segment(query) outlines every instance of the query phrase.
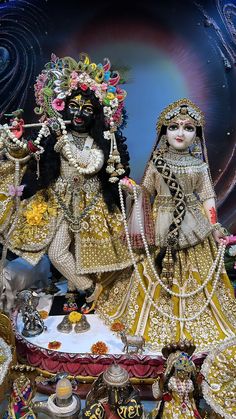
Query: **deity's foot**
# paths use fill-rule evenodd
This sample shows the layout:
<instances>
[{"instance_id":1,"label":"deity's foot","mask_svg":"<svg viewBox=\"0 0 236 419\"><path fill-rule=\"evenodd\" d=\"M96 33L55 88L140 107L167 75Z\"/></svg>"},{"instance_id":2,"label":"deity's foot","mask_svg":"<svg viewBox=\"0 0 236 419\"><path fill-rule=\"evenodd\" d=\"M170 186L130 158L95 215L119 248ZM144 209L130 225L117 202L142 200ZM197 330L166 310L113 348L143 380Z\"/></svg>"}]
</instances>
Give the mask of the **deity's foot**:
<instances>
[{"instance_id":1,"label":"deity's foot","mask_svg":"<svg viewBox=\"0 0 236 419\"><path fill-rule=\"evenodd\" d=\"M97 283L91 294L87 297L86 298L86 302L81 308L81 312L85 314L86 314L94 310L98 299L103 289L102 285L98 283Z\"/></svg>"},{"instance_id":2,"label":"deity's foot","mask_svg":"<svg viewBox=\"0 0 236 419\"><path fill-rule=\"evenodd\" d=\"M87 297L86 298L86 302L89 303L94 302L92 301L97 301L97 300L99 297L101 293L103 288L101 284L100 283L96 283L95 287L92 293L92 294Z\"/></svg>"}]
</instances>

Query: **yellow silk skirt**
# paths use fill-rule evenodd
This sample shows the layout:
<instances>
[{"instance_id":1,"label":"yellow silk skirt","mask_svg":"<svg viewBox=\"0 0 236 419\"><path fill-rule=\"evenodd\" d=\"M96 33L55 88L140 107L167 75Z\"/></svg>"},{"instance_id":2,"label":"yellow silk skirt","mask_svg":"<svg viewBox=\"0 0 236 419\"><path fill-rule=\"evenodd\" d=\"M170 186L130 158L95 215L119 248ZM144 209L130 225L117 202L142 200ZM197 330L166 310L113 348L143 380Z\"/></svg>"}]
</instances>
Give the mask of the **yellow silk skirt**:
<instances>
[{"instance_id":1,"label":"yellow silk skirt","mask_svg":"<svg viewBox=\"0 0 236 419\"><path fill-rule=\"evenodd\" d=\"M47 193L47 199L42 191L37 192L32 198L21 202L13 230L9 239L8 247L12 251L25 259L33 265L36 265L44 254L47 253L49 246L53 243L53 239L63 219L67 221L71 242L71 251L75 257L76 269L77 273L98 273L114 271L122 269L132 264L127 247L121 240L121 236L123 233L123 224L122 217L118 208L115 208L114 212L110 213L103 199L101 192L95 193L86 193L80 190L74 197L70 191L61 194L61 201L59 202L52 189L48 188ZM74 217L79 220L76 229L69 221ZM61 237L62 246L63 248L63 237ZM66 218L68 214L70 219Z\"/></svg>"},{"instance_id":2,"label":"yellow silk skirt","mask_svg":"<svg viewBox=\"0 0 236 419\"><path fill-rule=\"evenodd\" d=\"M236 391L236 336L233 338L229 339L221 344L216 346L208 355L203 364L201 371L205 378L202 385L202 389L204 398L214 411L218 413L220 418L223 417L229 417L236 418L236 405L235 401Z\"/></svg>"},{"instance_id":3,"label":"yellow silk skirt","mask_svg":"<svg viewBox=\"0 0 236 419\"><path fill-rule=\"evenodd\" d=\"M128 273L123 272L121 276L114 282L106 285L103 293L98 301L97 312L108 325L118 321L125 324L129 333L143 335L150 349L159 351L170 340L178 340L182 338L193 339L199 351L207 350L215 344L235 335L236 329L236 301L231 283L224 269L222 271L216 289L210 302L200 315L197 315L206 302L211 292L215 277L214 275L205 287L195 295L187 298L172 296L163 289L156 280L146 258L137 265L141 280L139 280L135 270L127 280ZM199 288L206 280L208 273L217 254L217 249L213 237L210 236L202 243L187 249L180 250L177 254L177 259L175 263L172 290L177 293L189 293ZM159 308L170 315L187 319L196 315L196 319L192 321L180 321L163 316L158 310ZM146 290L151 295L156 307L149 301Z\"/></svg>"}]
</instances>

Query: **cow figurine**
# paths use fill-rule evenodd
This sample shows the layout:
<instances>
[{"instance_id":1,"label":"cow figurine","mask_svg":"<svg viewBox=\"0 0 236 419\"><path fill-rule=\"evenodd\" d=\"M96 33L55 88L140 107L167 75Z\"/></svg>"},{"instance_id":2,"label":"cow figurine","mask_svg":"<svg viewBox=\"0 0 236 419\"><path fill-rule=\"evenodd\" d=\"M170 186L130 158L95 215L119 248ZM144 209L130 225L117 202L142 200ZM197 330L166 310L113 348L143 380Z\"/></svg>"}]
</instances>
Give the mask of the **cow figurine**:
<instances>
[{"instance_id":1,"label":"cow figurine","mask_svg":"<svg viewBox=\"0 0 236 419\"><path fill-rule=\"evenodd\" d=\"M121 340L124 345L123 351L124 351L127 353L142 353L144 350L145 343L145 339L141 336L135 335L128 335L124 332L122 331L120 332ZM135 350L131 351L130 352L130 348L132 348Z\"/></svg>"}]
</instances>

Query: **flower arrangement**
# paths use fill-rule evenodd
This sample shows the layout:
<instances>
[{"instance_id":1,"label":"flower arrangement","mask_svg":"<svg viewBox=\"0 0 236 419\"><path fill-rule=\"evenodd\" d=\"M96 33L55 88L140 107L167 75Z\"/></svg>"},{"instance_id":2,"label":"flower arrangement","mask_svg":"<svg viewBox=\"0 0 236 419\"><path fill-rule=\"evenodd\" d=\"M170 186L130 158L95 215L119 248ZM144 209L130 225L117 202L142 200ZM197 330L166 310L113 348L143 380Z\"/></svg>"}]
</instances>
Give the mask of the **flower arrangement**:
<instances>
[{"instance_id":1,"label":"flower arrangement","mask_svg":"<svg viewBox=\"0 0 236 419\"><path fill-rule=\"evenodd\" d=\"M74 311L70 313L68 317L69 321L72 323L76 323L80 321L82 317L82 314L75 311Z\"/></svg>"},{"instance_id":2,"label":"flower arrangement","mask_svg":"<svg viewBox=\"0 0 236 419\"><path fill-rule=\"evenodd\" d=\"M119 332L124 330L125 329L125 325L120 321L115 321L117 322L113 322L111 326L111 330L115 332Z\"/></svg>"},{"instance_id":3,"label":"flower arrangement","mask_svg":"<svg viewBox=\"0 0 236 419\"><path fill-rule=\"evenodd\" d=\"M97 342L91 346L91 350L92 354L98 354L100 355L108 353L108 349L107 345L103 342L101 341L99 341Z\"/></svg>"},{"instance_id":4,"label":"flower arrangement","mask_svg":"<svg viewBox=\"0 0 236 419\"><path fill-rule=\"evenodd\" d=\"M48 344L48 349L53 350L58 350L61 346L61 342L57 341L50 341Z\"/></svg>"},{"instance_id":5,"label":"flower arrangement","mask_svg":"<svg viewBox=\"0 0 236 419\"><path fill-rule=\"evenodd\" d=\"M47 318L49 313L45 310L40 310L39 312L40 318L44 320L45 319Z\"/></svg>"},{"instance_id":6,"label":"flower arrangement","mask_svg":"<svg viewBox=\"0 0 236 419\"><path fill-rule=\"evenodd\" d=\"M33 201L29 206L24 213L27 223L31 226L43 226L47 221L49 215L56 215L56 209L48 204L43 198L44 197L38 197L37 200Z\"/></svg>"},{"instance_id":7,"label":"flower arrangement","mask_svg":"<svg viewBox=\"0 0 236 419\"><path fill-rule=\"evenodd\" d=\"M23 243L30 243L34 242L39 243L45 240L45 236L48 232L48 229L51 222L52 218L56 216L57 214L58 205L54 196L50 194L49 200L46 202L42 195L38 195L34 201L29 202L23 202L22 208L24 217L23 223L19 224L19 226L12 234L12 239L16 247L21 247Z\"/></svg>"},{"instance_id":8,"label":"flower arrangement","mask_svg":"<svg viewBox=\"0 0 236 419\"><path fill-rule=\"evenodd\" d=\"M117 127L121 125L122 121L122 117L123 103L126 96L126 92L116 85L120 82L120 76L118 72L111 70L111 64L108 58L104 58L103 63L93 64L87 54L80 54L80 58L78 62L70 57L59 58L53 53L50 62L46 64L44 69L38 77L34 86L35 92L36 102L38 106L35 110L36 113L41 114L43 120L48 117L56 117L60 116L60 112L64 110L66 98L70 96L79 88L86 93L88 89L92 91L104 108L104 114L108 125Z\"/></svg>"}]
</instances>

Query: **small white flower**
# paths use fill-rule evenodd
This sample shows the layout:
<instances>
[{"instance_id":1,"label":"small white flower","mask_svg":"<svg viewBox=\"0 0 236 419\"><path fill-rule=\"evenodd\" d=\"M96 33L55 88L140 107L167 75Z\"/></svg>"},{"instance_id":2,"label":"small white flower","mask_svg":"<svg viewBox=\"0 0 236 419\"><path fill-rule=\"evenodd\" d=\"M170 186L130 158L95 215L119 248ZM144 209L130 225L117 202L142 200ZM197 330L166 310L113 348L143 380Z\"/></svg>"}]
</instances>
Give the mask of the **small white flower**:
<instances>
[{"instance_id":1,"label":"small white flower","mask_svg":"<svg viewBox=\"0 0 236 419\"><path fill-rule=\"evenodd\" d=\"M123 169L117 169L118 176L119 175L121 175L125 173L125 170Z\"/></svg>"},{"instance_id":2,"label":"small white flower","mask_svg":"<svg viewBox=\"0 0 236 419\"><path fill-rule=\"evenodd\" d=\"M232 247L231 245L228 251L229 255L232 256L236 256L236 245L233 245Z\"/></svg>"},{"instance_id":3,"label":"small white flower","mask_svg":"<svg viewBox=\"0 0 236 419\"><path fill-rule=\"evenodd\" d=\"M104 115L108 117L112 115L112 111L110 107L106 106L103 108Z\"/></svg>"},{"instance_id":4,"label":"small white flower","mask_svg":"<svg viewBox=\"0 0 236 419\"><path fill-rule=\"evenodd\" d=\"M115 183L120 180L119 179L118 177L111 177L110 179L109 177L109 182L111 183Z\"/></svg>"},{"instance_id":5,"label":"small white flower","mask_svg":"<svg viewBox=\"0 0 236 419\"><path fill-rule=\"evenodd\" d=\"M100 100L98 101L102 102L103 97L102 93L98 90L95 91L95 96Z\"/></svg>"},{"instance_id":6,"label":"small white flower","mask_svg":"<svg viewBox=\"0 0 236 419\"><path fill-rule=\"evenodd\" d=\"M115 167L113 166L107 166L106 171L108 173L113 173L115 169Z\"/></svg>"},{"instance_id":7,"label":"small white flower","mask_svg":"<svg viewBox=\"0 0 236 419\"><path fill-rule=\"evenodd\" d=\"M84 81L88 83L90 83L92 81L89 75L85 73L84 76Z\"/></svg>"},{"instance_id":8,"label":"small white flower","mask_svg":"<svg viewBox=\"0 0 236 419\"><path fill-rule=\"evenodd\" d=\"M78 81L81 82L85 81L84 80L84 73L81 73L78 77Z\"/></svg>"},{"instance_id":9,"label":"small white flower","mask_svg":"<svg viewBox=\"0 0 236 419\"><path fill-rule=\"evenodd\" d=\"M108 129L107 131L104 131L103 134L104 138L108 140L112 139L111 138L111 133Z\"/></svg>"},{"instance_id":10,"label":"small white flower","mask_svg":"<svg viewBox=\"0 0 236 419\"><path fill-rule=\"evenodd\" d=\"M116 163L120 163L121 161L120 155L116 155L118 156L114 156L114 162Z\"/></svg>"},{"instance_id":11,"label":"small white flower","mask_svg":"<svg viewBox=\"0 0 236 419\"><path fill-rule=\"evenodd\" d=\"M118 107L118 100L119 99L115 98L114 99L110 101L110 106L113 108Z\"/></svg>"}]
</instances>

